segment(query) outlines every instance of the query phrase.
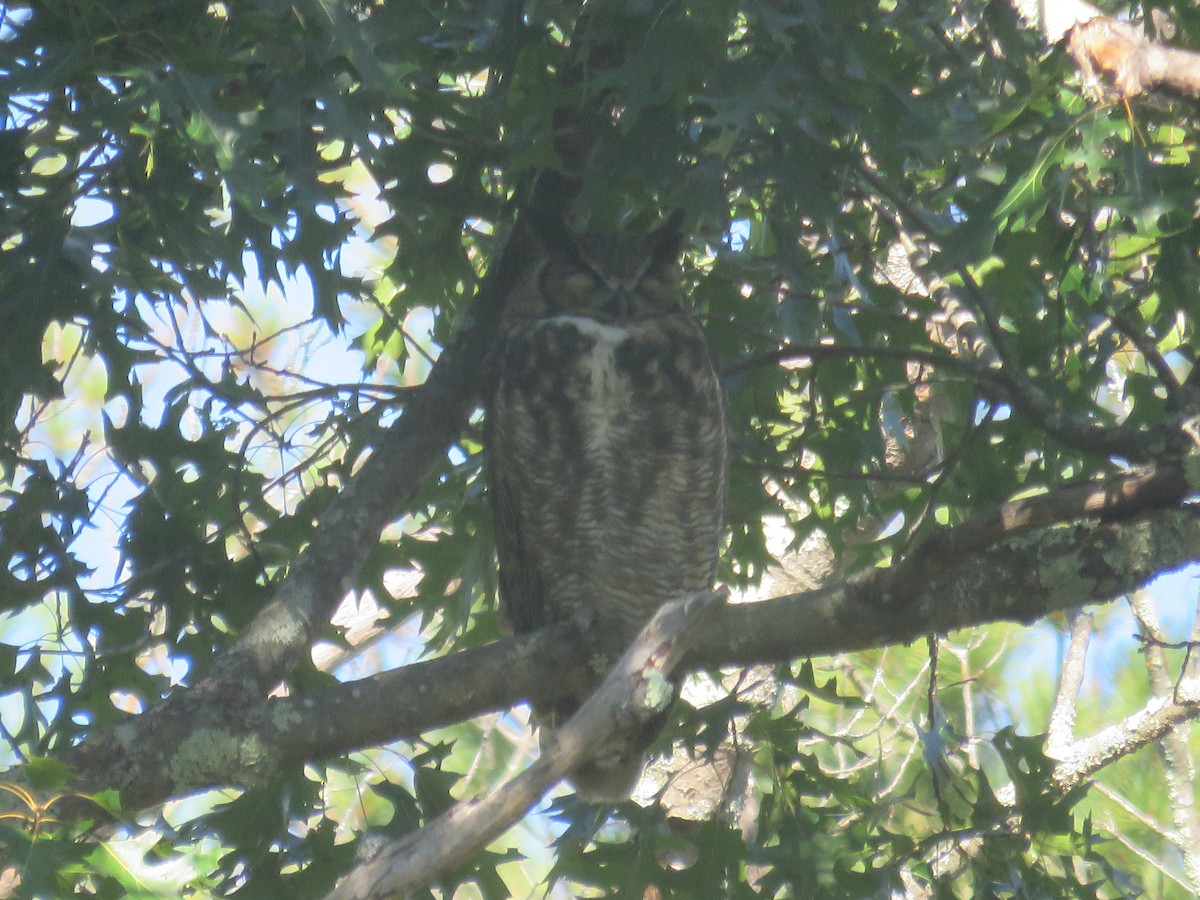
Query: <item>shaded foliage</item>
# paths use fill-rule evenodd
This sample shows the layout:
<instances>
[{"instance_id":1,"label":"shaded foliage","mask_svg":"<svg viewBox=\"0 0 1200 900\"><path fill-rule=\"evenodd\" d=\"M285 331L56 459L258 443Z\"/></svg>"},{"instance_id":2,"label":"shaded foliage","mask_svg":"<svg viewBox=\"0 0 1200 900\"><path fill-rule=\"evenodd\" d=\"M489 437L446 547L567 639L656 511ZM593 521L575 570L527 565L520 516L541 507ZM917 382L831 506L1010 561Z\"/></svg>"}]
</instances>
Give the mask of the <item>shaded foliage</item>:
<instances>
[{"instance_id":1,"label":"shaded foliage","mask_svg":"<svg viewBox=\"0 0 1200 900\"><path fill-rule=\"evenodd\" d=\"M0 660L7 762L45 756L149 706L207 672L268 601L327 505L465 318L469 301L541 172L559 168L562 110L588 111L572 125L593 148L571 216L585 230L641 229L679 208L693 237L683 274L730 389L734 461L724 582L754 587L778 557L820 538L844 574L900 557L931 531L1018 496L1122 469L1123 462L1073 426L1104 426L1137 462L1168 453L1152 430L1182 413L1193 353L1199 236L1194 110L1152 99L1128 105L1090 97L1066 61L998 3L794 3L770 0L592 3L586 29L577 4L554 2L122 2L54 0L0 6L0 248L0 554L0 610L8 616ZM927 860L941 833L971 833L985 843L938 896L1123 896L1157 875L1066 800L1048 795L1040 742L1007 729L1005 666L1029 659L1009 632L962 638L962 676L946 676L936 705L910 686L923 675L920 651L772 668L767 702L728 689L713 704L681 707L667 736L703 760L735 729L750 749L753 801L734 818L681 828L657 806L623 808L615 819L562 797L552 841L538 831L520 847L544 858L524 865L509 844L445 879L497 898L519 891L519 869L622 896L801 896L878 897L934 878ZM509 720L459 725L376 752L324 762L271 783L165 811L141 857L187 858L192 875L164 887L109 861L77 824L5 828L0 837L30 896L84 888L101 896L237 889L238 896L321 896L377 837L410 833L465 791L483 791L529 749ZM474 421L359 573L357 586L407 629L407 654L463 650L498 636L491 548ZM1066 424L1058 428L947 331L938 292L911 288L902 235L930 253L924 285L940 280L974 310L1013 379L1030 384ZM1025 832L1012 834L994 784L1012 781ZM355 384L318 354L333 342L366 374ZM1200 12L1172 7L1183 43L1200 45ZM331 678L307 663L287 683L299 693ZM764 516L787 522L783 546L771 545ZM420 573L416 590L395 587L400 572ZM1161 834L1138 836L1168 857Z\"/></svg>"}]
</instances>

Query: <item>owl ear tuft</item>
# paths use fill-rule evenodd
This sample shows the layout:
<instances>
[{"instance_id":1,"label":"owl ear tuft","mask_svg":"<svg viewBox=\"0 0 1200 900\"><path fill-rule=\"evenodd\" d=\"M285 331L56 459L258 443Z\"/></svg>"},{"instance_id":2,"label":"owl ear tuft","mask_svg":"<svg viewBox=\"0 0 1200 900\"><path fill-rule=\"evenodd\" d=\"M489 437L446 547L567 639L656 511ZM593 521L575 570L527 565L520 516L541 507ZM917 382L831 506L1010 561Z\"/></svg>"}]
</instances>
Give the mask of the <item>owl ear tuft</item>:
<instances>
[{"instance_id":1,"label":"owl ear tuft","mask_svg":"<svg viewBox=\"0 0 1200 900\"><path fill-rule=\"evenodd\" d=\"M684 217L684 212L680 208L671 212L660 226L648 234L649 245L651 249L652 266L673 265L677 263L683 250L684 236L680 226Z\"/></svg>"}]
</instances>

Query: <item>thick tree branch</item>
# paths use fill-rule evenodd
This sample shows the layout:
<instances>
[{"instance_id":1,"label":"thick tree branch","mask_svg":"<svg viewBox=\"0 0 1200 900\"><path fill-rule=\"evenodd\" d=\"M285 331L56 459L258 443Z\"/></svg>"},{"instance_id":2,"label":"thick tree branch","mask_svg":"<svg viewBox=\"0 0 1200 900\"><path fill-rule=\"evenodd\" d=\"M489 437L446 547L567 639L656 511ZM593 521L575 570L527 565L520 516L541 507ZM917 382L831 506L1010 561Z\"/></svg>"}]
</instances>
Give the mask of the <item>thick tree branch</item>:
<instances>
[{"instance_id":1,"label":"thick tree branch","mask_svg":"<svg viewBox=\"0 0 1200 900\"><path fill-rule=\"evenodd\" d=\"M494 257L455 340L438 358L424 383L412 393L398 422L382 435L369 458L321 516L311 543L295 561L271 602L258 613L232 649L224 654L200 683L153 713L168 721L179 718L177 706L192 703L188 695L236 692L243 695L263 695L309 651L317 629L327 622L341 597L348 591L383 528L406 512L422 481L459 436L479 397L483 364L491 348L505 298L525 269L529 247L526 221L561 212L580 188L573 174L582 169L596 139L594 133L578 127L580 121L599 114L606 101L599 96L594 107L569 110L571 121L562 123L554 140L561 168L542 172L528 201L517 216L508 241ZM581 78L590 10L583 10L570 44L580 58L565 65L559 76L563 83L576 83ZM589 60L596 67L598 50L594 47ZM608 47L614 65L619 47Z\"/></svg>"},{"instance_id":2,"label":"thick tree branch","mask_svg":"<svg viewBox=\"0 0 1200 900\"><path fill-rule=\"evenodd\" d=\"M236 782L252 783L275 769L268 746L233 738L228 729L230 715L259 708L270 689L310 648L318 626L330 617L385 525L405 510L428 471L456 439L475 403L480 361L490 347L501 302L520 263L516 253L502 253L472 306L473 316L453 346L444 351L424 385L413 396L399 422L382 439L362 468L324 513L311 543L296 561L270 603L253 620L240 639L197 684L173 694L157 707L117 727L91 733L87 742L63 750L63 760L79 770L82 780L95 787L102 783L90 776L105 771L107 785L121 788L123 802L134 808L163 799L179 790L211 783L217 772L237 773Z\"/></svg>"},{"instance_id":3,"label":"thick tree branch","mask_svg":"<svg viewBox=\"0 0 1200 900\"><path fill-rule=\"evenodd\" d=\"M1181 465L1166 465L1120 478L1017 501L929 541L903 563L838 585L758 603L728 606L700 626L684 662L690 668L801 658L909 641L925 635L998 620L1031 621L1056 610L1125 594L1158 574L1200 557L1200 514L1172 508L1187 491ZM296 697L227 704L218 696L192 710L192 718L167 732L147 716L135 717L60 756L77 771L77 788L121 784L123 803L138 809L180 793L214 785L259 783L291 764L328 758L513 705L523 699L550 700L572 690L571 676L587 677L583 642L568 626L560 626ZM1084 520L1054 526L1054 516Z\"/></svg>"},{"instance_id":4,"label":"thick tree branch","mask_svg":"<svg viewBox=\"0 0 1200 900\"><path fill-rule=\"evenodd\" d=\"M1114 599L1154 576L1200 558L1200 545L1191 545L1200 519L1188 510L1157 513L1126 522L1101 524L1083 522L1049 528L1038 534L1018 537L982 553L958 558L955 566L926 580L916 570L909 572L917 582L896 586L891 575L862 580L765 602L734 607L738 614L736 621L722 617L703 629L689 664L736 663L789 659L912 641L922 636L1000 620L1031 622L1049 613L1085 603ZM940 559L930 569L943 569L948 562ZM1126 560L1116 556L1124 551L1133 555Z\"/></svg>"},{"instance_id":5,"label":"thick tree branch","mask_svg":"<svg viewBox=\"0 0 1200 900\"><path fill-rule=\"evenodd\" d=\"M717 592L670 602L652 618L606 678L602 685L556 734L555 744L525 770L483 799L463 801L413 835L387 846L345 878L329 896L343 900L372 900L401 895L424 886L468 860L522 817L557 781L601 750L615 734L662 710L673 698L664 681L678 662L689 633L722 594Z\"/></svg>"},{"instance_id":6,"label":"thick tree branch","mask_svg":"<svg viewBox=\"0 0 1200 900\"><path fill-rule=\"evenodd\" d=\"M1095 482L1083 482L1040 495L1006 502L955 527L938 532L922 543L899 566L879 571L894 573L883 577L902 583L929 565L953 564L1002 540L1054 524L1090 517L1113 519L1148 510L1174 507L1191 492L1183 464L1160 463Z\"/></svg>"}]
</instances>

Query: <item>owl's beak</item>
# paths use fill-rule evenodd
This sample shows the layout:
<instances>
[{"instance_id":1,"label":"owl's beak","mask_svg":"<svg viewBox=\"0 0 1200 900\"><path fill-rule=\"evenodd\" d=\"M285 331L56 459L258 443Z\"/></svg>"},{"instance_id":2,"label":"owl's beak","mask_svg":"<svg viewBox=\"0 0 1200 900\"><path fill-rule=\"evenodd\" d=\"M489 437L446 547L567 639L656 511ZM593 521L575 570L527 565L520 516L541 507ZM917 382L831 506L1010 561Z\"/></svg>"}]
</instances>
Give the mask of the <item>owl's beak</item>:
<instances>
[{"instance_id":1,"label":"owl's beak","mask_svg":"<svg viewBox=\"0 0 1200 900\"><path fill-rule=\"evenodd\" d=\"M605 312L617 323L624 323L632 319L635 313L636 301L630 292L623 288L619 288L614 292L612 297L605 306Z\"/></svg>"}]
</instances>

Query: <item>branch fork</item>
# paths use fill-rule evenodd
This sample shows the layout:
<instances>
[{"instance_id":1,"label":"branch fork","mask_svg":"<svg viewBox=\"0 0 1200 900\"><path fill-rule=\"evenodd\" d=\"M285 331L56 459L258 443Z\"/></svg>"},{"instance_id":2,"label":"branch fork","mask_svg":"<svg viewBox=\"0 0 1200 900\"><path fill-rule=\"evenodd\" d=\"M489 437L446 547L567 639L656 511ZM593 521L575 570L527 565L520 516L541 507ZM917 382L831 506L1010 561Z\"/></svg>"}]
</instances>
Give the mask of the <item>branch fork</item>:
<instances>
[{"instance_id":1,"label":"branch fork","mask_svg":"<svg viewBox=\"0 0 1200 900\"><path fill-rule=\"evenodd\" d=\"M556 738L534 763L485 798L461 801L439 818L400 841L388 844L347 876L329 896L331 900L371 900L404 895L430 883L473 857L529 811L555 783L586 761L600 754L623 730L660 709L660 687L670 702L666 679L681 660L696 626L722 605L728 591L720 589L669 602L659 609L594 693L556 734Z\"/></svg>"}]
</instances>

